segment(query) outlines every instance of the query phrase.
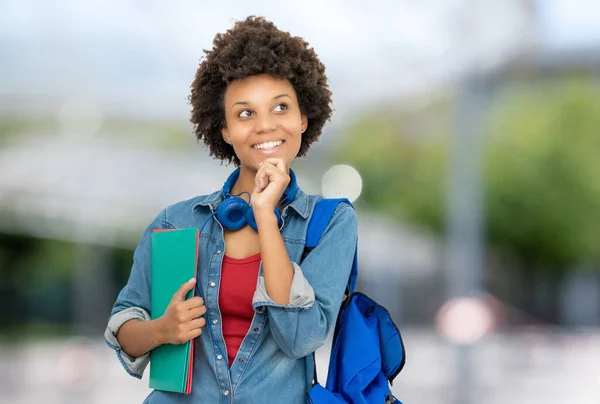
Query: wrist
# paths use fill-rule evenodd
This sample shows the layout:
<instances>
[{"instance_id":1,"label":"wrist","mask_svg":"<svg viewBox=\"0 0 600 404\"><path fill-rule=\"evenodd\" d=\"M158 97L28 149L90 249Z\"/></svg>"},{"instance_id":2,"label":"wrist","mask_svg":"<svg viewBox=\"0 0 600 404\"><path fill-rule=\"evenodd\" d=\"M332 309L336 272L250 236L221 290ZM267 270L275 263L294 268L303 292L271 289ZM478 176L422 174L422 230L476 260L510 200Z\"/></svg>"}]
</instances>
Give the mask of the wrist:
<instances>
[{"instance_id":1,"label":"wrist","mask_svg":"<svg viewBox=\"0 0 600 404\"><path fill-rule=\"evenodd\" d=\"M266 223L273 222L277 225L277 218L274 211L274 208L266 207L268 208L253 208L253 211L254 217L257 223Z\"/></svg>"},{"instance_id":2,"label":"wrist","mask_svg":"<svg viewBox=\"0 0 600 404\"><path fill-rule=\"evenodd\" d=\"M150 333L154 344L157 346L161 345L165 343L165 338L161 318L157 318L159 319L152 320L150 321L151 325L151 331Z\"/></svg>"}]
</instances>

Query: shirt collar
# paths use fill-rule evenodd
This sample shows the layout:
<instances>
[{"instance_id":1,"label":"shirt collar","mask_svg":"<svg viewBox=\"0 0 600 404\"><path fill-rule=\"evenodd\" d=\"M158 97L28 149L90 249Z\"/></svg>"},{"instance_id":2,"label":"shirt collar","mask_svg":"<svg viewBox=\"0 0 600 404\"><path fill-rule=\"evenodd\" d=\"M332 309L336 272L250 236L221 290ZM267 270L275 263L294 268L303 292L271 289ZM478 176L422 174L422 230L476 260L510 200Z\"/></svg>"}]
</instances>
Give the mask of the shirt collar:
<instances>
[{"instance_id":1,"label":"shirt collar","mask_svg":"<svg viewBox=\"0 0 600 404\"><path fill-rule=\"evenodd\" d=\"M203 207L210 206L212 210L221 203L222 199L222 194L221 190L219 190L207 195L199 196L196 203L192 206L192 211L195 211L199 207Z\"/></svg>"}]
</instances>

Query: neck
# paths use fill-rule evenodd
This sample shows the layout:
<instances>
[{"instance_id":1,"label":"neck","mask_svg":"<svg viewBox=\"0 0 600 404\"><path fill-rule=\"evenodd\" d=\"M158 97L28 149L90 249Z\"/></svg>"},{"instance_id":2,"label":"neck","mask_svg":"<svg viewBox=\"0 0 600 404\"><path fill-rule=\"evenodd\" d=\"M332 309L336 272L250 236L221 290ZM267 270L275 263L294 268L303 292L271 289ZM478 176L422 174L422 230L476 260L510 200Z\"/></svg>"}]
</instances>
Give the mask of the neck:
<instances>
[{"instance_id":1,"label":"neck","mask_svg":"<svg viewBox=\"0 0 600 404\"><path fill-rule=\"evenodd\" d=\"M257 171L251 170L241 165L240 170L240 174L231 190L231 195L237 195L243 192L247 192L248 194L239 195L244 199L249 200L248 195L252 195L254 191L255 186L255 182L254 182Z\"/></svg>"}]
</instances>

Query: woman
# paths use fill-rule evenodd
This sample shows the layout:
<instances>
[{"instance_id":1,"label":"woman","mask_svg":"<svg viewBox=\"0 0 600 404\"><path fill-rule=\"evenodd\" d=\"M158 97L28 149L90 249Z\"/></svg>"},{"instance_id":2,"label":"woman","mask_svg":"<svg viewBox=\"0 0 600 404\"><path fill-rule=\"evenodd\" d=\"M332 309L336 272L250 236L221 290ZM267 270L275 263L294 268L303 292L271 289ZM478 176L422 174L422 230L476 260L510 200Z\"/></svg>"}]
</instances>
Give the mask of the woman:
<instances>
[{"instance_id":1,"label":"woman","mask_svg":"<svg viewBox=\"0 0 600 404\"><path fill-rule=\"evenodd\" d=\"M339 205L317 247L307 254L303 254L307 226L319 196L305 194L298 186L289 165L296 157L305 155L331 115L331 97L323 64L304 40L281 31L264 18L250 17L214 39L214 45L198 68L191 92L192 118L197 138L204 141L213 157L237 166L221 190L172 205L163 210L147 228L134 255L134 262L128 282L119 295L111 314L105 336L129 374L139 378L149 361L149 351L163 343L178 344L197 338L191 395L153 390L145 403L303 403L313 380L312 353L324 343L333 330L350 272L357 239L357 224L353 209L344 203ZM182 285L162 317L150 321L150 235L154 229L200 227L198 277ZM221 205L237 195L251 204L255 223L236 230L227 228L217 214ZM202 292L185 301L186 293L196 287Z\"/></svg>"}]
</instances>

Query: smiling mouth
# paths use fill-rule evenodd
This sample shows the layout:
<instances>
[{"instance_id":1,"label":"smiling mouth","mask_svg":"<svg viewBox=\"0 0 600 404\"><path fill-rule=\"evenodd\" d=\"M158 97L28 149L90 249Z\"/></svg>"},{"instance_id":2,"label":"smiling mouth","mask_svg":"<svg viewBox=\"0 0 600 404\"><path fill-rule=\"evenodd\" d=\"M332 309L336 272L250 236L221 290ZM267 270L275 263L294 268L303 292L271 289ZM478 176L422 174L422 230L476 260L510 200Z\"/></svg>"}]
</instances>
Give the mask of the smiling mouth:
<instances>
[{"instance_id":1,"label":"smiling mouth","mask_svg":"<svg viewBox=\"0 0 600 404\"><path fill-rule=\"evenodd\" d=\"M285 142L282 140L278 140L280 141L275 141L263 143L252 146L253 149L262 150L264 151L271 150L283 144Z\"/></svg>"}]
</instances>

